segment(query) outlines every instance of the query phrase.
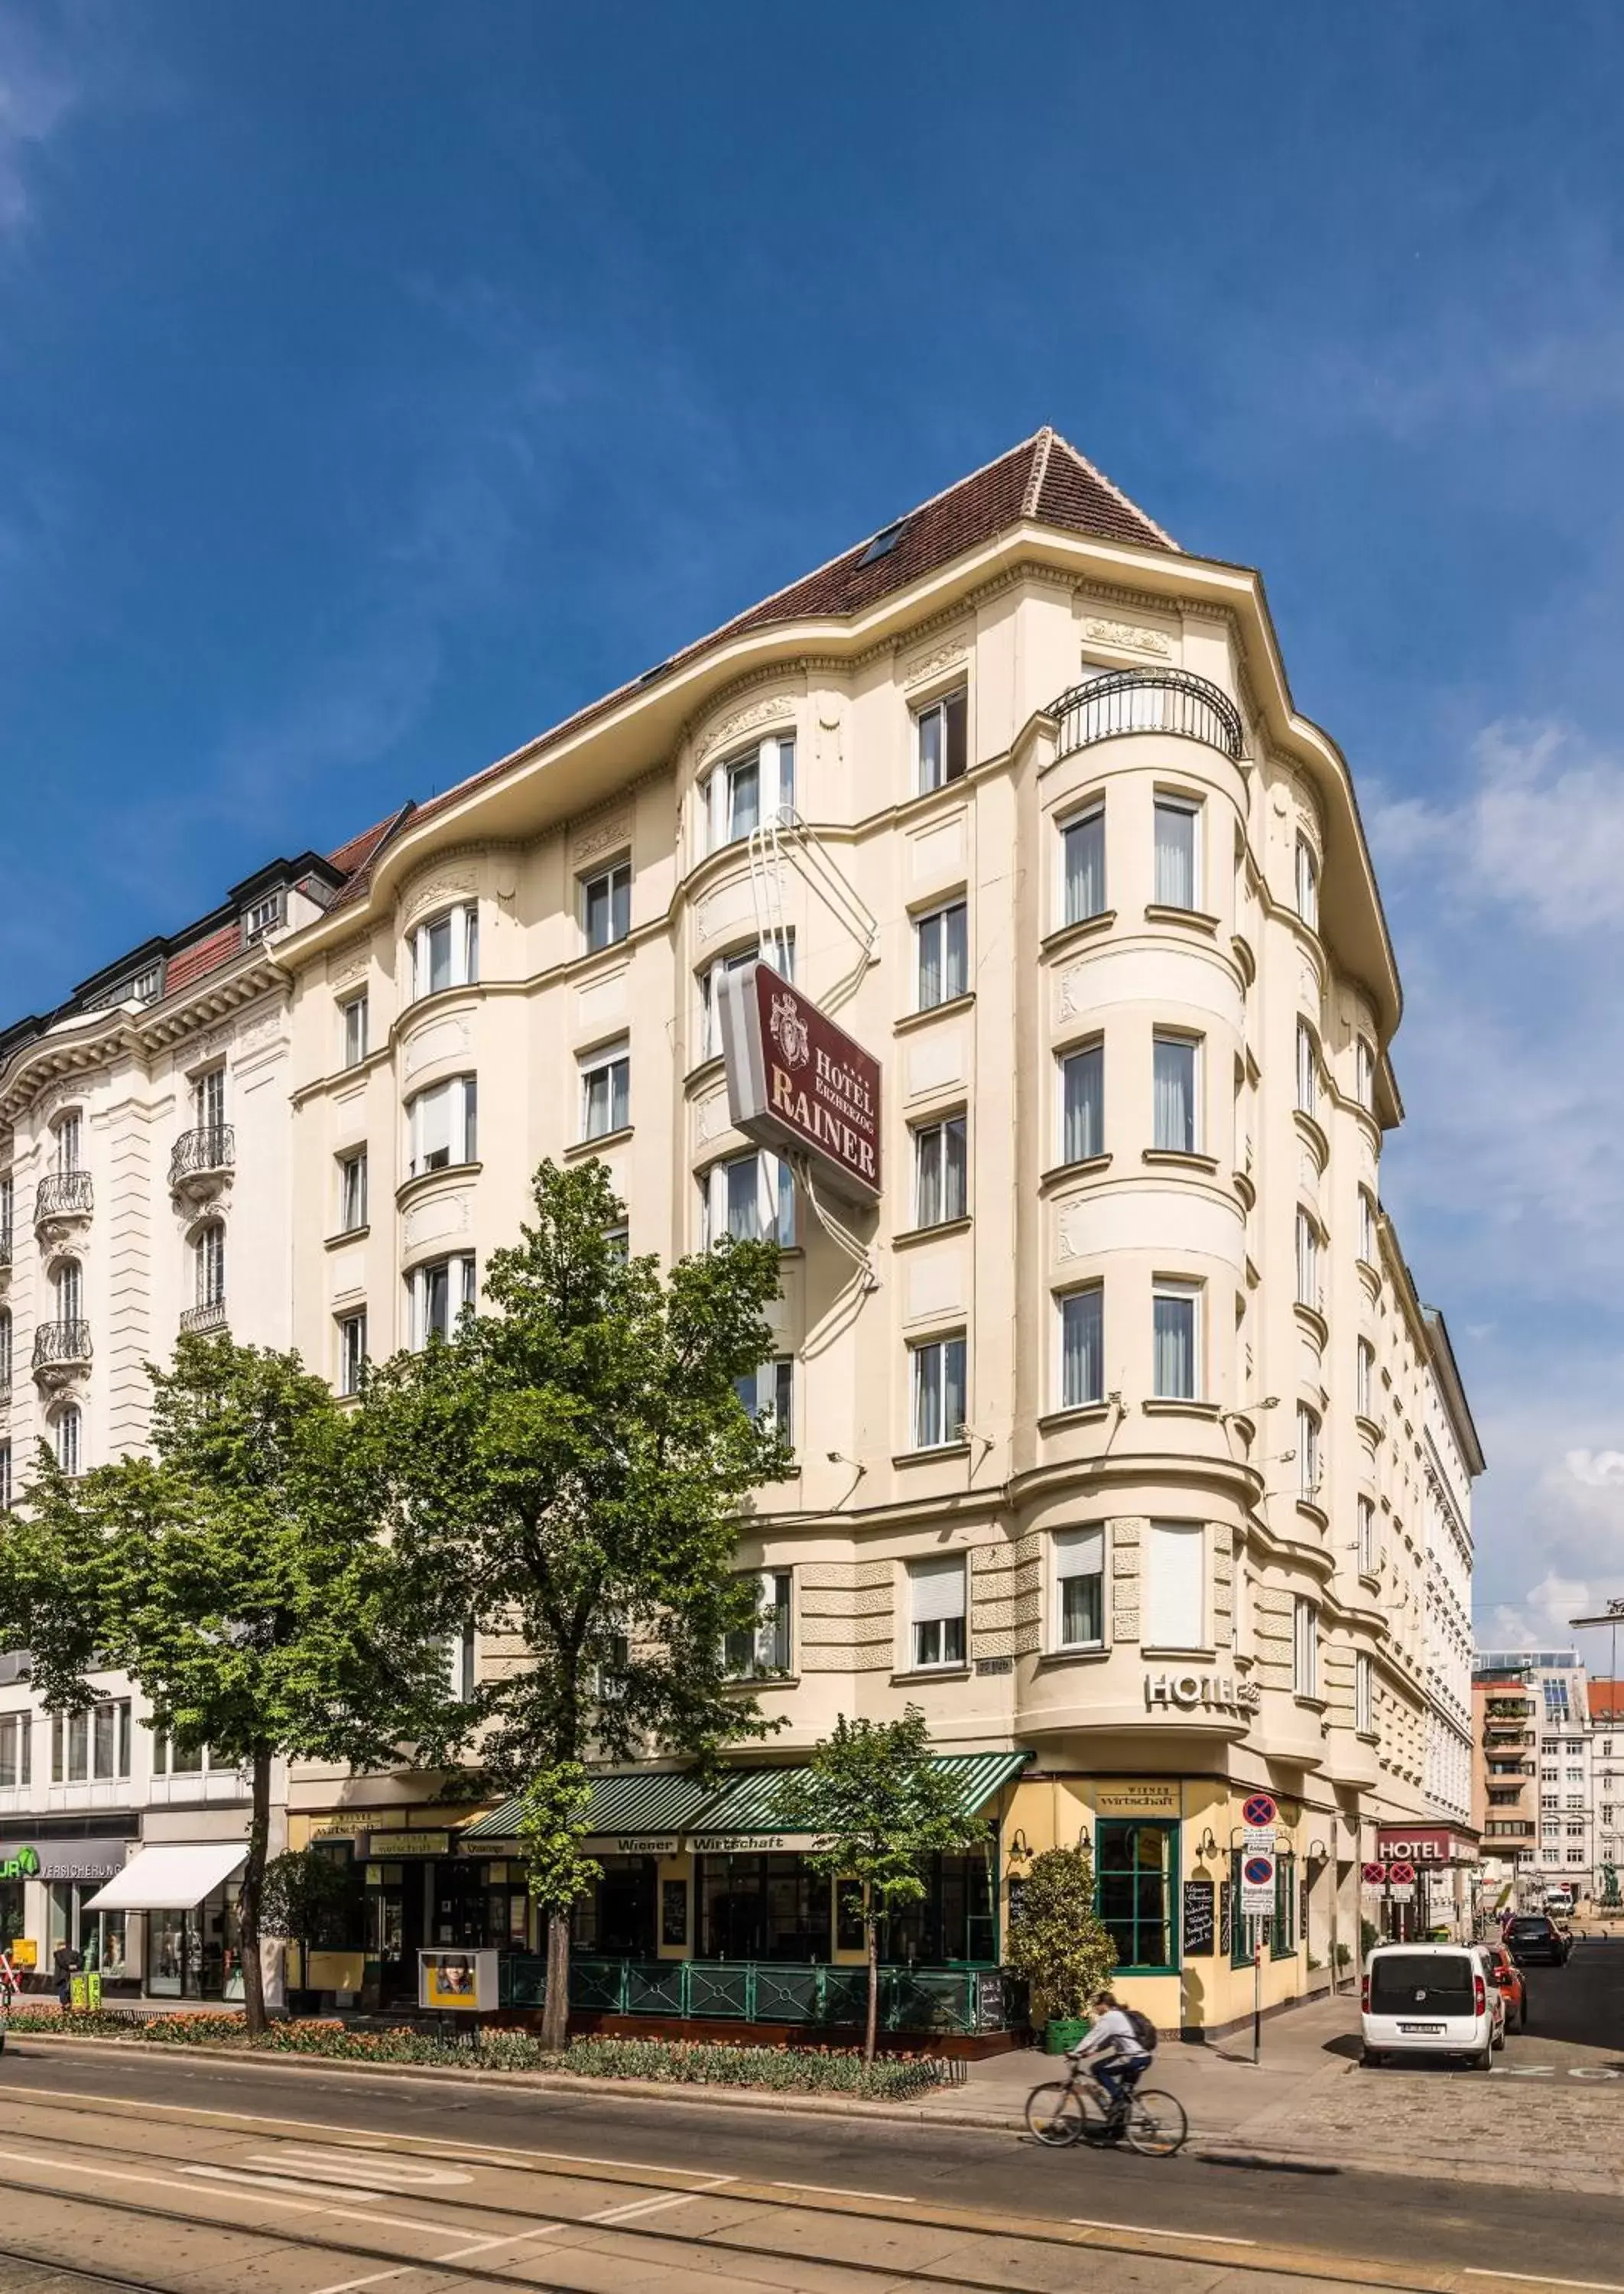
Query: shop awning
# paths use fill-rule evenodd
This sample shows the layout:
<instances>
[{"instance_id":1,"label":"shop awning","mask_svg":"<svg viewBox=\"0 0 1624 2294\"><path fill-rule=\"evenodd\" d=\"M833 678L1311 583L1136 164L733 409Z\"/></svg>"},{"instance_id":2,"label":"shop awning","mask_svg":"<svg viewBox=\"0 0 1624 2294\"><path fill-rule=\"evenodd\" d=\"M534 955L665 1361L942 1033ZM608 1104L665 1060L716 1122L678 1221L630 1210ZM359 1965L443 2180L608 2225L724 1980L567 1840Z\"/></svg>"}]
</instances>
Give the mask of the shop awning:
<instances>
[{"instance_id":1,"label":"shop awning","mask_svg":"<svg viewBox=\"0 0 1624 2294\"><path fill-rule=\"evenodd\" d=\"M637 1771L600 1774L590 1778L591 1792L587 1816L594 1835L668 1836L683 1831L701 1809L716 1795L716 1785L702 1785L686 1772ZM462 1842L516 1840L524 1802L516 1795L467 1826L460 1835Z\"/></svg>"},{"instance_id":2,"label":"shop awning","mask_svg":"<svg viewBox=\"0 0 1624 2294\"><path fill-rule=\"evenodd\" d=\"M701 1847L708 1848L737 1840L743 1845L772 1839L791 1845L804 1845L807 1835L786 1833L778 1812L786 1780L807 1772L804 1766L759 1769L737 1774L687 1829ZM1029 1750L937 1756L931 1765L954 1780L956 1811L964 1816L977 1815L1002 1786L1016 1776L1033 1756Z\"/></svg>"},{"instance_id":3,"label":"shop awning","mask_svg":"<svg viewBox=\"0 0 1624 2294\"><path fill-rule=\"evenodd\" d=\"M114 1910L183 1910L194 1908L246 1861L248 1851L244 1843L159 1843L142 1849L88 1903L85 1908Z\"/></svg>"}]
</instances>

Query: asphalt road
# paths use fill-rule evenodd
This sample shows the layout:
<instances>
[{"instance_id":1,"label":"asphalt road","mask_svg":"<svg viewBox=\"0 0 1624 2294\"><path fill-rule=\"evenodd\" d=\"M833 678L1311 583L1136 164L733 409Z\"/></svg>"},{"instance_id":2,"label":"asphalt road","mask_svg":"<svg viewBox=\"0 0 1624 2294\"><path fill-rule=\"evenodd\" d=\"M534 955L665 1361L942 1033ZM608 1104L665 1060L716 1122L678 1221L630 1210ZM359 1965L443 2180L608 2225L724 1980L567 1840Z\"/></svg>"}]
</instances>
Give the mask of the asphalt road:
<instances>
[{"instance_id":1,"label":"asphalt road","mask_svg":"<svg viewBox=\"0 0 1624 2294\"><path fill-rule=\"evenodd\" d=\"M15 2039L0 2060L0 2288L42 2294L94 2285L179 2294L337 2294L376 2284L397 2294L502 2283L588 2290L803 2288L994 2287L1180 2294L1315 2283L1408 2285L1480 2294L1565 2282L1624 2289L1624 2247L1617 2198L1321 2168L1289 2171L1232 2162L1048 2152L1003 2134L620 2097L396 2081L314 2069L52 2048ZM1556 2109L1573 2071L1624 2070L1624 1946L1582 1945L1563 1971L1535 1971L1530 2033L1512 2038L1502 2063L1506 2140L1514 2143L1525 2116Z\"/></svg>"}]
</instances>

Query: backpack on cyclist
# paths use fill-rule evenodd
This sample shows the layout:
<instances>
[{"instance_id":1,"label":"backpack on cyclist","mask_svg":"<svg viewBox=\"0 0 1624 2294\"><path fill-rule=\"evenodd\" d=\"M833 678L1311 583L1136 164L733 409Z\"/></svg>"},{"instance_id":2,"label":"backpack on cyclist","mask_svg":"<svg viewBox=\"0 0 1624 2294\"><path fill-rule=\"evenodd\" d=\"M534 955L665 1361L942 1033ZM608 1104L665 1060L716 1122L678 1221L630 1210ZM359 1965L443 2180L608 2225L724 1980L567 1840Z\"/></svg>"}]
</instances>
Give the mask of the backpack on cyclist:
<instances>
[{"instance_id":1,"label":"backpack on cyclist","mask_svg":"<svg viewBox=\"0 0 1624 2294\"><path fill-rule=\"evenodd\" d=\"M1130 2006L1124 2010L1137 2042L1146 2054L1153 2055L1157 2046L1158 2036L1156 2026L1142 2011Z\"/></svg>"}]
</instances>

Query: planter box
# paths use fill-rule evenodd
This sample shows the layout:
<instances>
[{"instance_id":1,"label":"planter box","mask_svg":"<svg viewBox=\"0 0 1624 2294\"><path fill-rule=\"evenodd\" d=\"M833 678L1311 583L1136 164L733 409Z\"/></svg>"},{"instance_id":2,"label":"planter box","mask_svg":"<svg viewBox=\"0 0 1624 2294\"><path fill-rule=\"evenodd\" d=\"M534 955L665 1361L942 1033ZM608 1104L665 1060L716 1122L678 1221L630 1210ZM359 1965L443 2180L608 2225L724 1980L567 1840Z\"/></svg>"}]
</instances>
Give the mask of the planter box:
<instances>
[{"instance_id":1,"label":"planter box","mask_svg":"<svg viewBox=\"0 0 1624 2294\"><path fill-rule=\"evenodd\" d=\"M1068 2053L1080 2043L1091 2028L1090 2019L1085 2018L1051 2019L1044 2027L1043 2049L1048 2055L1060 2055Z\"/></svg>"}]
</instances>

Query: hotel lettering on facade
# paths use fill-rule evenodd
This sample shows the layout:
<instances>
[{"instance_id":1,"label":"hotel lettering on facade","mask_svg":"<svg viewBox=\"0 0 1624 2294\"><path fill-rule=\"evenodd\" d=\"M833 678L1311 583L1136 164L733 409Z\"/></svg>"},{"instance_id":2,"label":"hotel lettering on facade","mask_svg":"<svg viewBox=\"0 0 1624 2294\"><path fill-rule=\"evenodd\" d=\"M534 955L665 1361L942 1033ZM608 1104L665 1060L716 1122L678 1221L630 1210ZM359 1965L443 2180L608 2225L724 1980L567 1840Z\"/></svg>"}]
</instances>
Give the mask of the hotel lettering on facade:
<instances>
[{"instance_id":1,"label":"hotel lettering on facade","mask_svg":"<svg viewBox=\"0 0 1624 2294\"><path fill-rule=\"evenodd\" d=\"M1361 1873L1384 1828L1466 1820L1428 1782L1469 1776L1470 1703L1458 1630L1478 1448L1441 1318L1419 1302L1380 1196L1380 1150L1401 1110L1389 1057L1400 988L1344 759L1294 706L1257 575L1191 556L1047 431L491 769L329 856L277 865L218 917L104 975L108 991L0 1038L0 1112L11 1127L13 1454L41 1431L88 1463L141 1439L138 1365L200 1308L245 1339L288 1340L349 1392L362 1362L446 1329L524 1214L537 1162L601 1156L627 1206L630 1249L674 1257L725 1232L774 1234L785 1248L774 1353L747 1399L787 1423L798 1466L741 1524L739 1566L761 1576L766 1623L734 1655L780 1733L707 1787L661 1763L597 1778L593 1814L605 1875L579 1928L581 2008L786 2021L843 2021L862 1951L833 1891L774 1818L773 1777L849 1714L922 1710L988 1849L933 1867L928 1897L886 1940L890 2020L996 2025L1003 1924L1030 1856L1053 1843L1092 1847L1129 1996L1165 2028L1222 2026L1251 2006L1253 1926L1238 1913L1243 1804L1262 1791L1278 1802L1279 1879L1262 1969L1267 2004L1307 1995L1360 1940ZM507 1810L456 1799L454 1780L292 1769L280 1813L286 1838L353 1861L365 1883L365 1925L312 1982L408 1993L418 1948L498 1946L521 2002L538 1940ZM0 1716L0 1812L69 1806L40 1769L8 1787ZM1447 1567L1435 1551L1439 1452L1450 1461ZM518 1653L469 1641L451 1660L472 1677Z\"/></svg>"}]
</instances>

